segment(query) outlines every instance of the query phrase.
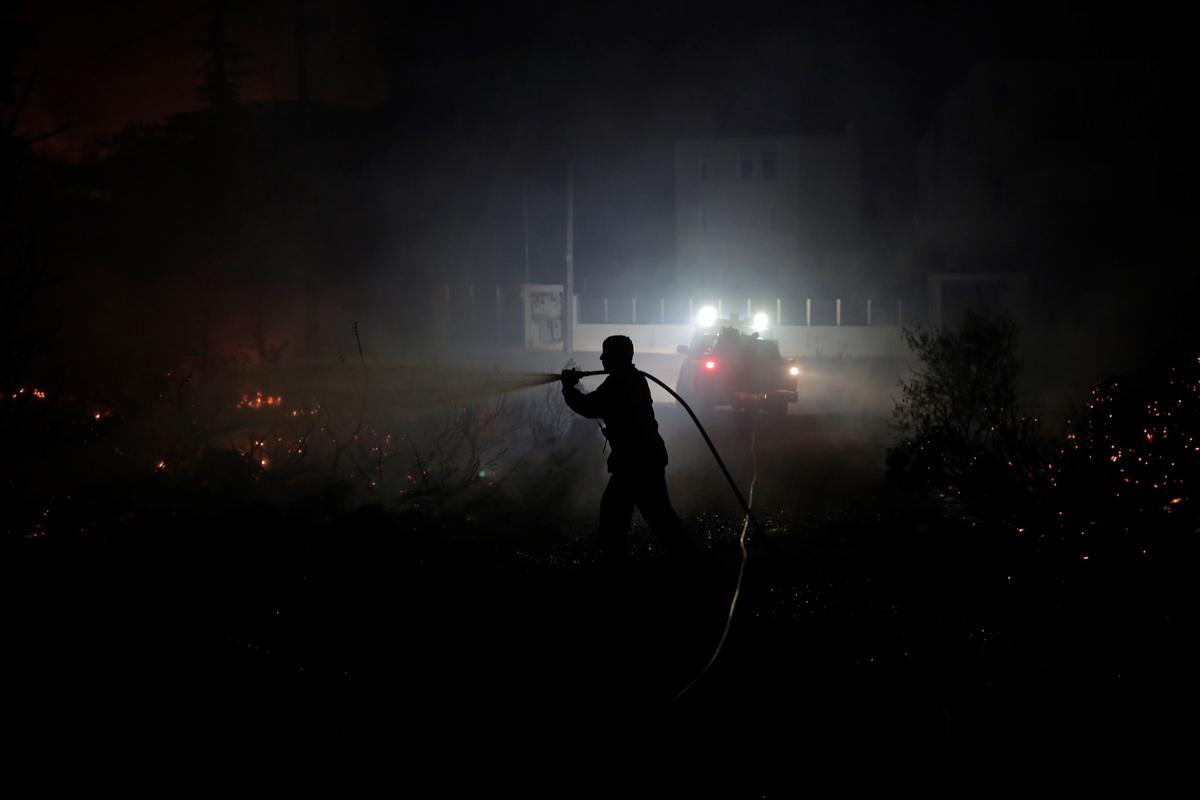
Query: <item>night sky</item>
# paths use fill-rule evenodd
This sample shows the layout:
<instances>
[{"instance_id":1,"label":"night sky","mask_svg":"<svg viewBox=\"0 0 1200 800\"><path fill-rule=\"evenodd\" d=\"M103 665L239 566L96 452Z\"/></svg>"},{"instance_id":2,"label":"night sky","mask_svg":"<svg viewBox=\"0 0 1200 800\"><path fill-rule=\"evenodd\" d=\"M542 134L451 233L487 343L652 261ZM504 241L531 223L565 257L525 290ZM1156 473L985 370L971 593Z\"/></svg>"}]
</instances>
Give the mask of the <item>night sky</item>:
<instances>
[{"instance_id":1,"label":"night sky","mask_svg":"<svg viewBox=\"0 0 1200 800\"><path fill-rule=\"evenodd\" d=\"M644 134L656 124L728 133L769 128L801 132L840 128L846 119L877 118L912 135L920 133L934 104L971 62L999 58L1152 57L1170 63L1181 57L1182 32L1166 16L1144 15L1134 20L1084 4L834 3L748 3L736 11L703 3L558 3L440 4L436 10L404 4L312 1L310 7L312 94L318 101L354 105L429 103L441 113L427 119L434 125L515 115L532 129L557 124L593 125L600 118ZM37 70L40 80L25 122L33 130L68 119L72 130L49 147L66 154L80 154L95 138L112 135L131 121L149 122L198 107L194 89L202 55L198 47L213 4L194 1L72 3L65 0L17 3L20 15L36 27L36 46L22 54L18 76ZM229 38L245 46L244 101L295 98L295 3L284 0L228 2Z\"/></svg>"},{"instance_id":2,"label":"night sky","mask_svg":"<svg viewBox=\"0 0 1200 800\"><path fill-rule=\"evenodd\" d=\"M839 135L852 126L861 141L863 252L872 266L847 278L852 286L819 285L813 291L857 291L920 299L924 272L940 263L913 244L921 202L916 155L945 99L976 65L1003 60L1066 65L1102 60L1149 66L1158 77L1156 117L1130 122L1150 132L1158 181L1172 200L1136 225L1103 223L1104 236L1058 237L1051 263L1032 266L1045 318L1079 307L1093 310L1087 324L1103 328L1103 318L1158 302L1150 283L1133 281L1125 262L1148 259L1170 298L1180 296L1176 254L1189 247L1186 222L1198 162L1189 144L1198 127L1191 103L1186 29L1164 12L1129 16L1108 8L1066 3L750 3L731 9L706 3L447 3L433 7L377 2L292 1L75 3L53 0L13 5L15 15L33 24L34 46L19 51L12 84L19 89L36 70L37 80L17 127L31 137L66 125L64 131L35 145L34 154L73 161L107 153L119 133L204 109L199 90L206 32L216 8L223 8L227 39L241 54L238 90L243 107L263 109L297 102L297 31L306 31L309 97L315 107L358 116L360 144L329 140L340 152L319 159L354 171L363 230L341 229L359 254L337 271L376 286L382 263L437 264L449 281L512 282L523 278L522 202L529 208L529 256L533 280L562 279L565 166L574 162L577 172L576 262L581 290L650 291L674 281L672 142L677 138L766 134ZM1113 197L1114 213L1134 198ZM264 222L259 243L272 238ZM1121 160L1118 152L1089 156Z\"/></svg>"}]
</instances>

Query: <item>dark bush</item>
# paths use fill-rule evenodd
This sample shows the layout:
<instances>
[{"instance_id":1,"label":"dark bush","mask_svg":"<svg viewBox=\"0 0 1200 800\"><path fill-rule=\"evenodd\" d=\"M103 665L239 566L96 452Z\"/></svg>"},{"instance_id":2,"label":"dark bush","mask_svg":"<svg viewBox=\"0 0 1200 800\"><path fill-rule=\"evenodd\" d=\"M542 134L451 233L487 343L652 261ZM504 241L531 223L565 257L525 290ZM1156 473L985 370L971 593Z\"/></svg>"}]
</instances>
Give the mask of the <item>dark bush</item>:
<instances>
[{"instance_id":1,"label":"dark bush","mask_svg":"<svg viewBox=\"0 0 1200 800\"><path fill-rule=\"evenodd\" d=\"M888 473L909 488L932 491L940 498L981 508L1011 510L1014 502L1027 503L1045 486L1044 460L1040 452L1037 420L1019 408L1015 382L1021 367L1017 354L1017 327L1006 313L969 309L957 330L942 328L934 330L904 329L905 340L922 364L910 380L901 380L900 397L894 408L893 424L902 439L888 451Z\"/></svg>"}]
</instances>

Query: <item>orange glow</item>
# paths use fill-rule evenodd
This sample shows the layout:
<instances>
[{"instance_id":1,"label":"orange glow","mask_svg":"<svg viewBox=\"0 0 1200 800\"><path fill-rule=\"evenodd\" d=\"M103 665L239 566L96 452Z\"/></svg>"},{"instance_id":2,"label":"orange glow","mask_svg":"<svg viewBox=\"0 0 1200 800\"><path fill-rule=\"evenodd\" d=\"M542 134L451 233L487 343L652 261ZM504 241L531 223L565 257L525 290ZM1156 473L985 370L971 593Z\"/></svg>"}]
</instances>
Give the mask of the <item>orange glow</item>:
<instances>
[{"instance_id":1,"label":"orange glow","mask_svg":"<svg viewBox=\"0 0 1200 800\"><path fill-rule=\"evenodd\" d=\"M284 396L274 396L257 391L252 398L249 394L243 394L238 402L234 407L238 409L246 408L255 409L260 409L264 407L279 407L283 405L284 400Z\"/></svg>"}]
</instances>

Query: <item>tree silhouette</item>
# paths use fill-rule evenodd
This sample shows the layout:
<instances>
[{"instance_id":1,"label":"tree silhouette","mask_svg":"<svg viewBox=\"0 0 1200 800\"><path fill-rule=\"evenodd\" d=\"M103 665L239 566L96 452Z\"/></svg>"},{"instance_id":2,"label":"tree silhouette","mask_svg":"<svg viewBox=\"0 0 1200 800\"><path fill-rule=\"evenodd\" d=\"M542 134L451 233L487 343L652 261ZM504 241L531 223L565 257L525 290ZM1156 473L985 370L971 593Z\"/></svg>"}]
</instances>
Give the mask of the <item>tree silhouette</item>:
<instances>
[{"instance_id":1,"label":"tree silhouette","mask_svg":"<svg viewBox=\"0 0 1200 800\"><path fill-rule=\"evenodd\" d=\"M888 472L914 488L932 489L945 500L1004 507L1043 484L1045 467L1039 449L1039 422L1020 408L1015 385L1021 366L1017 353L1017 327L1005 313L970 308L957 329L903 330L909 346L921 361L921 368L911 379L901 381L899 398L894 409L893 424L902 439L888 451Z\"/></svg>"},{"instance_id":2,"label":"tree silhouette","mask_svg":"<svg viewBox=\"0 0 1200 800\"><path fill-rule=\"evenodd\" d=\"M33 305L48 283L47 260L38 242L30 218L32 211L27 197L22 197L18 187L18 174L32 144L57 135L66 125L38 134L29 134L20 130L19 123L36 83L37 73L33 72L17 90L15 72L23 51L36 45L35 31L31 24L17 17L15 3L0 1L0 386L8 386L25 372L37 354L43 350L48 338L45 321Z\"/></svg>"},{"instance_id":3,"label":"tree silhouette","mask_svg":"<svg viewBox=\"0 0 1200 800\"><path fill-rule=\"evenodd\" d=\"M243 45L227 40L226 15L228 3L224 0L218 0L214 4L212 14L208 23L205 38L197 44L207 54L201 69L202 81L197 93L198 98L214 111L222 112L228 110L240 101L239 82L248 74L243 67L245 52Z\"/></svg>"},{"instance_id":4,"label":"tree silhouette","mask_svg":"<svg viewBox=\"0 0 1200 800\"><path fill-rule=\"evenodd\" d=\"M27 23L14 15L15 3L5 1L0 7L0 107L13 107L0 118L0 203L5 204L9 201L16 170L28 147L28 141L16 133L16 126L32 85L32 78L21 93L14 89L14 72L22 51L34 44L33 28Z\"/></svg>"}]
</instances>

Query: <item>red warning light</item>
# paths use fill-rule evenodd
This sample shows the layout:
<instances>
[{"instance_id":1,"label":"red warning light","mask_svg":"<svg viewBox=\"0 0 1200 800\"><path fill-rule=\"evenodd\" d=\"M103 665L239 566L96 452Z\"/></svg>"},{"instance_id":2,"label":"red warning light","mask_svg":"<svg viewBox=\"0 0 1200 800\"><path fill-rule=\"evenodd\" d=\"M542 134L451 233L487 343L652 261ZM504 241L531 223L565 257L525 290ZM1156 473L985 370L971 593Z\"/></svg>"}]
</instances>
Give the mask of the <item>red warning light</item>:
<instances>
[{"instance_id":1,"label":"red warning light","mask_svg":"<svg viewBox=\"0 0 1200 800\"><path fill-rule=\"evenodd\" d=\"M705 362L705 368L709 370L714 370L717 365L716 361L710 359Z\"/></svg>"}]
</instances>

